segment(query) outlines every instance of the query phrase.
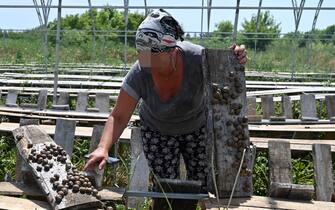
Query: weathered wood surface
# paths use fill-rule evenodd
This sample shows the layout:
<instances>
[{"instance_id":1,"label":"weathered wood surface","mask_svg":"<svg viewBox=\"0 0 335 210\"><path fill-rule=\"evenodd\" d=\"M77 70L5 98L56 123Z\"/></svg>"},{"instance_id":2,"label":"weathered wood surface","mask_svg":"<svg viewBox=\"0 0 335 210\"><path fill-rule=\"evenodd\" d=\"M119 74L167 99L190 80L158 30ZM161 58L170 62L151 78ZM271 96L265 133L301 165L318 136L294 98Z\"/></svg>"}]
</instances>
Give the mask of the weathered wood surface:
<instances>
[{"instance_id":1,"label":"weathered wood surface","mask_svg":"<svg viewBox=\"0 0 335 210\"><path fill-rule=\"evenodd\" d=\"M286 119L291 119L293 118L292 109L292 105L291 98L288 96L282 96L281 99L282 115L285 116Z\"/></svg>"},{"instance_id":2,"label":"weathered wood surface","mask_svg":"<svg viewBox=\"0 0 335 210\"><path fill-rule=\"evenodd\" d=\"M335 92L335 88L333 87L303 87L301 88L293 88L274 90L269 90L255 91L251 91L247 92L247 95L248 97L253 96L274 95L279 94L283 94L302 93L318 93L331 92Z\"/></svg>"},{"instance_id":3,"label":"weathered wood surface","mask_svg":"<svg viewBox=\"0 0 335 210\"><path fill-rule=\"evenodd\" d=\"M106 76L96 75L80 75L64 74L60 74L59 77L60 80L85 80L92 81L96 80L107 81L115 81L119 82L123 81L124 77L116 76L110 76L104 75ZM246 84L249 85L273 85L275 89L277 85L278 86L323 86L323 83L319 82L298 82L286 81L282 82L274 81L256 81L252 80L248 81L247 79ZM55 75L51 74L41 74L37 73L33 74L15 73L10 72L6 72L1 75L1 77L19 79L53 79ZM335 83L327 83L327 86L335 86ZM246 71L246 77L250 76L250 72Z\"/></svg>"},{"instance_id":4,"label":"weathered wood surface","mask_svg":"<svg viewBox=\"0 0 335 210\"><path fill-rule=\"evenodd\" d=\"M60 87L101 87L115 89L119 89L121 86L121 82L109 82L89 81L58 81L59 88ZM0 85L8 86L12 85L21 86L39 86L43 87L52 86L54 82L53 80L25 80L5 79L0 79Z\"/></svg>"},{"instance_id":5,"label":"weathered wood surface","mask_svg":"<svg viewBox=\"0 0 335 210\"><path fill-rule=\"evenodd\" d=\"M13 197L7 196L1 196L0 194L0 209L9 210L52 210L52 208L47 202L32 200L20 198Z\"/></svg>"},{"instance_id":6,"label":"weathered wood surface","mask_svg":"<svg viewBox=\"0 0 335 210\"><path fill-rule=\"evenodd\" d=\"M291 154L290 149L290 143L285 141L270 141L269 144L269 161L270 181L272 182L287 183L291 183L292 181L292 175L291 171L292 169Z\"/></svg>"},{"instance_id":7,"label":"weathered wood surface","mask_svg":"<svg viewBox=\"0 0 335 210\"><path fill-rule=\"evenodd\" d=\"M325 95L325 100L327 108L328 119L329 118L331 118L335 116L335 96L333 95L327 95L326 97Z\"/></svg>"},{"instance_id":8,"label":"weathered wood surface","mask_svg":"<svg viewBox=\"0 0 335 210\"><path fill-rule=\"evenodd\" d=\"M76 123L74 120L70 120L60 118L56 120L56 126L55 130L54 139L55 143L63 147L67 153L70 157L72 156L74 141L75 132L76 128Z\"/></svg>"},{"instance_id":9,"label":"weathered wood surface","mask_svg":"<svg viewBox=\"0 0 335 210\"><path fill-rule=\"evenodd\" d=\"M313 147L313 152L314 172L315 186L316 200L327 201L331 201L332 195L334 193L333 176L332 157L330 145L318 144L314 144Z\"/></svg>"},{"instance_id":10,"label":"weathered wood surface","mask_svg":"<svg viewBox=\"0 0 335 210\"><path fill-rule=\"evenodd\" d=\"M261 148L265 149L268 148L268 141L282 140L290 142L291 147L290 145L291 150L308 151L312 151L312 145L318 143L323 144L327 144L331 145L331 151L335 153L335 140L321 140L299 139L292 139L270 138L265 138L251 137L250 140L253 144L255 144L257 148ZM93 128L91 127L85 127L77 126L75 132L75 136L78 137L91 137L92 135ZM11 132L15 129L19 127L19 123L7 123L3 122L5 123L0 123L0 132ZM50 135L54 135L55 131L55 126L53 125L39 125L42 129ZM127 128L126 128L122 134L120 138L121 141L129 141L131 137L131 129Z\"/></svg>"},{"instance_id":11,"label":"weathered wood surface","mask_svg":"<svg viewBox=\"0 0 335 210\"><path fill-rule=\"evenodd\" d=\"M303 94L302 93L300 102L301 110L301 119L305 121L316 121L318 120L317 113L315 97L313 94Z\"/></svg>"},{"instance_id":12,"label":"weathered wood surface","mask_svg":"<svg viewBox=\"0 0 335 210\"><path fill-rule=\"evenodd\" d=\"M24 196L30 198L34 198L40 200L41 198L45 198L45 196L46 196L38 186L34 185L29 185L29 186L25 184L13 182L0 182L0 195L15 196ZM123 188L107 187L98 192L101 197L101 201L121 201L124 193L125 191Z\"/></svg>"},{"instance_id":13,"label":"weathered wood surface","mask_svg":"<svg viewBox=\"0 0 335 210\"><path fill-rule=\"evenodd\" d=\"M261 101L263 116L264 119L271 119L269 118L275 115L275 114L273 98L273 97L269 95L267 96L263 96L261 97Z\"/></svg>"},{"instance_id":14,"label":"weathered wood surface","mask_svg":"<svg viewBox=\"0 0 335 210\"><path fill-rule=\"evenodd\" d=\"M59 74L58 76L59 80L68 80L95 81L103 81L122 82L124 78L125 77L117 76L111 76L87 75L83 75ZM55 75L51 74L30 74L16 73L12 73L6 72L1 75L1 77L17 79L42 79L53 80Z\"/></svg>"},{"instance_id":15,"label":"weathered wood surface","mask_svg":"<svg viewBox=\"0 0 335 210\"><path fill-rule=\"evenodd\" d=\"M231 203L230 209L247 209L251 210L258 209L256 210L265 209L272 209L293 210L331 210L335 209L335 203L331 202L315 201L308 201L310 202L302 201L292 200L267 197L257 196L253 196L250 198L234 198ZM218 206L217 202L215 198L212 198L206 201L206 206L207 210L218 210ZM220 204L221 209L227 205L229 199L220 199Z\"/></svg>"},{"instance_id":16,"label":"weathered wood surface","mask_svg":"<svg viewBox=\"0 0 335 210\"><path fill-rule=\"evenodd\" d=\"M224 197L230 196L239 165L243 161L241 173L233 195L237 196L251 196L253 191L252 188L252 158L249 150L246 151L244 160L241 160L243 149L249 146L249 132L247 126L247 104L244 67L239 64L231 51L215 50L205 50L203 57L203 69L205 77L208 116L207 119L208 139L210 139L208 143L208 156L210 161L215 146L214 163L214 167L218 175L216 177L219 196ZM209 188L211 192L215 192L211 182Z\"/></svg>"},{"instance_id":17,"label":"weathered wood surface","mask_svg":"<svg viewBox=\"0 0 335 210\"><path fill-rule=\"evenodd\" d=\"M249 125L249 131L276 131L281 132L279 131L294 132L335 132L335 124L311 124L309 125Z\"/></svg>"},{"instance_id":18,"label":"weathered wood surface","mask_svg":"<svg viewBox=\"0 0 335 210\"><path fill-rule=\"evenodd\" d=\"M50 178L54 176L54 174L58 174L59 178L59 181L67 179L67 174L65 168L65 162L70 165L69 157L65 152L63 156L59 155L56 157L54 154L50 156L51 158L46 158L43 160L41 156L41 162L47 161L48 163L44 166L44 170L39 163L31 160L32 149L39 153L48 145L52 145L53 141L48 134L43 131L39 126L33 125L29 125L18 128L13 131L13 135L15 139L16 145L20 154L24 160L28 163L37 183L46 195L49 202L56 210L60 209L64 209L73 208L77 209L85 207L90 207L94 208L101 207L101 203L94 197L92 195L80 193L72 193L72 190L68 189L68 194L66 194L62 200L58 202L56 201L57 193L56 189L53 187L53 183L50 182ZM62 163L60 158L67 158ZM53 166L49 168L49 162L53 164ZM70 167L69 171L75 172ZM39 166L42 170L37 170ZM48 167L48 170L45 168Z\"/></svg>"},{"instance_id":19,"label":"weathered wood surface","mask_svg":"<svg viewBox=\"0 0 335 210\"><path fill-rule=\"evenodd\" d=\"M271 182L269 192L269 196L272 197L276 197L285 198L293 200L311 200L314 194L314 189L313 185L304 185L288 183L285 183Z\"/></svg>"},{"instance_id":20,"label":"weathered wood surface","mask_svg":"<svg viewBox=\"0 0 335 210\"><path fill-rule=\"evenodd\" d=\"M130 178L131 176L129 187L130 190L147 191L148 191L149 183L149 169L147 159L145 158L141 137L141 131L139 127L133 127L131 133L131 142L130 140L131 148L131 157ZM139 205L144 201L144 198L128 198L128 203L129 207L135 208Z\"/></svg>"},{"instance_id":21,"label":"weathered wood surface","mask_svg":"<svg viewBox=\"0 0 335 210\"><path fill-rule=\"evenodd\" d=\"M75 132L75 136L78 137L91 137L92 135L93 128L91 127L86 127L76 126ZM0 123L0 131L3 132L11 132L17 128L19 128L19 124L17 123ZM55 125L39 125L39 127L48 134L50 135L54 135L55 133ZM131 135L131 130L128 128L127 127L121 135L120 140L125 140L129 141Z\"/></svg>"},{"instance_id":22,"label":"weathered wood surface","mask_svg":"<svg viewBox=\"0 0 335 210\"><path fill-rule=\"evenodd\" d=\"M105 125L95 125L93 128L92 138L91 139L89 149L89 154L93 152L97 147L99 143L103 132L104 126ZM89 172L88 173L93 176L95 182L95 186L99 189L102 189L103 179L104 172L105 170L104 168L100 170L97 168L96 167L93 171Z\"/></svg>"}]
</instances>

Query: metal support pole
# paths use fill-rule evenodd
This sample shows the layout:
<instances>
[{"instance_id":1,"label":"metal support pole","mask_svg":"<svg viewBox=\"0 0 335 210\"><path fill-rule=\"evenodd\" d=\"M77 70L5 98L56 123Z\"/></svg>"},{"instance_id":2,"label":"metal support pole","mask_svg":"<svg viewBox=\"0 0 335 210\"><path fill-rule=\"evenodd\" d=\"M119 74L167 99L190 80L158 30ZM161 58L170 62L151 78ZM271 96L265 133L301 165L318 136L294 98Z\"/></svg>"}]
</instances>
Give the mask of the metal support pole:
<instances>
[{"instance_id":1,"label":"metal support pole","mask_svg":"<svg viewBox=\"0 0 335 210\"><path fill-rule=\"evenodd\" d=\"M259 24L260 26L259 21L261 13L262 0L260 0L259 3L259 8L257 13L256 26L256 39L254 41L254 57L253 62L255 66L257 62L256 61L257 46L258 36Z\"/></svg>"},{"instance_id":2,"label":"metal support pole","mask_svg":"<svg viewBox=\"0 0 335 210\"><path fill-rule=\"evenodd\" d=\"M128 52L127 54L128 46L127 38L128 32L128 12L129 0L124 0L124 7L125 23L125 30L124 45L125 49L124 50L124 70L128 69L127 68L127 58Z\"/></svg>"},{"instance_id":3,"label":"metal support pole","mask_svg":"<svg viewBox=\"0 0 335 210\"><path fill-rule=\"evenodd\" d=\"M58 7L57 25L56 40L56 44L55 59L54 76L54 83L53 100L53 104L57 104L57 100L58 76L58 72L60 57L60 38L61 20L61 10L62 0L59 0Z\"/></svg>"},{"instance_id":4,"label":"metal support pole","mask_svg":"<svg viewBox=\"0 0 335 210\"><path fill-rule=\"evenodd\" d=\"M234 24L233 39L233 43L235 43L236 45L237 35L237 30L238 22L239 14L239 10L240 0L237 0L237 3L235 13L235 20Z\"/></svg>"},{"instance_id":5,"label":"metal support pole","mask_svg":"<svg viewBox=\"0 0 335 210\"><path fill-rule=\"evenodd\" d=\"M145 16L149 15L148 14L147 2L148 1L144 0L145 12Z\"/></svg>"},{"instance_id":6,"label":"metal support pole","mask_svg":"<svg viewBox=\"0 0 335 210\"><path fill-rule=\"evenodd\" d=\"M203 17L204 9L203 8L204 4L204 0L202 0L202 4L201 15L201 24L200 39L203 46Z\"/></svg>"},{"instance_id":7,"label":"metal support pole","mask_svg":"<svg viewBox=\"0 0 335 210\"><path fill-rule=\"evenodd\" d=\"M92 56L92 60L95 61L96 49L96 19L93 13L92 4L91 5L91 0L88 0L88 3L90 8L89 10L92 21L92 25L93 37L93 45Z\"/></svg>"}]
</instances>

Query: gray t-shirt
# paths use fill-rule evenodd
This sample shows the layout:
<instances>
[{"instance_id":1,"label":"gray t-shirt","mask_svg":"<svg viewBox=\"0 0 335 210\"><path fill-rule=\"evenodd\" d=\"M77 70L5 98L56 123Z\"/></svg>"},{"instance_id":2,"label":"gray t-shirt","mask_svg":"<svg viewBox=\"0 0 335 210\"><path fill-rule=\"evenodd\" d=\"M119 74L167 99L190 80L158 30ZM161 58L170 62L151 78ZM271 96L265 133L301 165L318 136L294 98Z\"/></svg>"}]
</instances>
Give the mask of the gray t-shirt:
<instances>
[{"instance_id":1,"label":"gray t-shirt","mask_svg":"<svg viewBox=\"0 0 335 210\"><path fill-rule=\"evenodd\" d=\"M148 126L152 129L161 132L162 134L177 135L186 134L196 130L205 124L204 88L202 66L202 58L201 56L203 47L185 41L177 43L182 52L184 68L182 86L175 96L174 96L166 102L162 102L154 87L154 83L150 71L142 69L141 68L137 60L126 76L121 87L125 91L136 100L140 100L139 113L142 124Z\"/></svg>"}]
</instances>

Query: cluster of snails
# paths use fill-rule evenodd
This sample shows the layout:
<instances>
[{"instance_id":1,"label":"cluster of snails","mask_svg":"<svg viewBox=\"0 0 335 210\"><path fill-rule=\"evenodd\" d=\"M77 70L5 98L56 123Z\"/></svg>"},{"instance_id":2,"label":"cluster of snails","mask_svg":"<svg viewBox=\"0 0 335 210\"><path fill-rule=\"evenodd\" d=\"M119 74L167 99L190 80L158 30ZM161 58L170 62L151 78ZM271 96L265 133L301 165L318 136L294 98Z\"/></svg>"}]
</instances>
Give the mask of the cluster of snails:
<instances>
[{"instance_id":1,"label":"cluster of snails","mask_svg":"<svg viewBox=\"0 0 335 210\"><path fill-rule=\"evenodd\" d=\"M68 194L69 190L71 190L73 194L74 193L79 193L83 194L92 195L96 197L98 199L100 199L100 195L98 194L98 190L94 188L94 187L90 181L87 177L79 173L77 169L73 169L72 171L67 173L67 177L64 179L60 181L59 179L59 175L58 174L54 174L54 176L50 178L50 183L52 183L53 187L53 189L57 191L57 195L55 197L57 203L60 203L64 197Z\"/></svg>"},{"instance_id":2,"label":"cluster of snails","mask_svg":"<svg viewBox=\"0 0 335 210\"><path fill-rule=\"evenodd\" d=\"M45 172L47 172L54 167L54 161L55 161L65 166L65 170L67 174L66 178L61 180L60 179L61 175L56 172L52 176L49 181L52 185L52 189L56 191L55 202L60 203L64 197L64 196L68 195L70 189L72 193L79 193L83 194L92 195L99 199L98 190L94 188L88 177L85 176L78 171L70 162L67 162L67 154L65 150L60 146L53 143L43 145L43 148L38 151L32 146L34 145L29 143L27 146L30 151L30 153L27 160L37 164L36 169L37 171L41 172L43 167Z\"/></svg>"},{"instance_id":3,"label":"cluster of snails","mask_svg":"<svg viewBox=\"0 0 335 210\"><path fill-rule=\"evenodd\" d=\"M67 157L66 151L61 147L54 144L49 144L51 145L44 144L44 148L42 150L38 151L33 146L30 142L27 147L30 149L30 153L28 156L28 161L30 161L33 163L37 163L36 170L41 172L43 167L45 171L49 171L53 166L53 159L55 159L60 162L62 163L66 163Z\"/></svg>"}]
</instances>

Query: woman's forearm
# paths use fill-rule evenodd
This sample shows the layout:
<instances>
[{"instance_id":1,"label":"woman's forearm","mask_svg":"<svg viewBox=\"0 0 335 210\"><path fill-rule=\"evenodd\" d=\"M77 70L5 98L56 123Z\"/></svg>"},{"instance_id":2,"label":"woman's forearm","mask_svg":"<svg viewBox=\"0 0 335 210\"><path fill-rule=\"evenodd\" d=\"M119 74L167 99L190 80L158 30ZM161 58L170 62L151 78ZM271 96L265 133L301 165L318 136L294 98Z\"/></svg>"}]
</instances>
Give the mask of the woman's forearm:
<instances>
[{"instance_id":1,"label":"woman's forearm","mask_svg":"<svg viewBox=\"0 0 335 210\"><path fill-rule=\"evenodd\" d=\"M128 121L127 120L123 120L112 115L110 115L105 125L98 147L101 147L107 150L105 151L108 151L111 147L119 138L127 125Z\"/></svg>"}]
</instances>

